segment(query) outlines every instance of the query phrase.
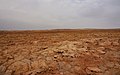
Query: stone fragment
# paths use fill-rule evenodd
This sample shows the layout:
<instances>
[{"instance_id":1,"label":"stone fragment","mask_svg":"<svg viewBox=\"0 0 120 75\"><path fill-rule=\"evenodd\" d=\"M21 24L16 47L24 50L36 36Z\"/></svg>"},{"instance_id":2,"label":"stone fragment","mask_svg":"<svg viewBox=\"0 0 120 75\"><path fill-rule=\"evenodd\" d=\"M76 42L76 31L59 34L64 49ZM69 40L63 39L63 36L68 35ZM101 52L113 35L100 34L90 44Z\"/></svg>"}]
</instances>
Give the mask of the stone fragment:
<instances>
[{"instance_id":1,"label":"stone fragment","mask_svg":"<svg viewBox=\"0 0 120 75\"><path fill-rule=\"evenodd\" d=\"M65 71L69 71L71 69L71 65L69 63L65 62L59 62L59 66L60 70Z\"/></svg>"},{"instance_id":2,"label":"stone fragment","mask_svg":"<svg viewBox=\"0 0 120 75\"><path fill-rule=\"evenodd\" d=\"M99 68L103 71L101 72L105 72L107 69L107 67L103 65L99 66Z\"/></svg>"},{"instance_id":3,"label":"stone fragment","mask_svg":"<svg viewBox=\"0 0 120 75\"><path fill-rule=\"evenodd\" d=\"M48 68L57 69L58 68L58 64L54 61L55 62L51 62L48 66L50 67Z\"/></svg>"},{"instance_id":4,"label":"stone fragment","mask_svg":"<svg viewBox=\"0 0 120 75\"><path fill-rule=\"evenodd\" d=\"M98 47L97 50L105 50L105 47Z\"/></svg>"},{"instance_id":5,"label":"stone fragment","mask_svg":"<svg viewBox=\"0 0 120 75\"><path fill-rule=\"evenodd\" d=\"M111 68L114 67L114 63L112 62L108 62L107 64L106 62L106 66Z\"/></svg>"},{"instance_id":6,"label":"stone fragment","mask_svg":"<svg viewBox=\"0 0 120 75\"><path fill-rule=\"evenodd\" d=\"M21 55L19 56L14 57L16 61L18 61L24 59L24 56Z\"/></svg>"},{"instance_id":7,"label":"stone fragment","mask_svg":"<svg viewBox=\"0 0 120 75\"><path fill-rule=\"evenodd\" d=\"M86 68L92 72L102 72L100 71L102 70L97 67L88 67Z\"/></svg>"},{"instance_id":8,"label":"stone fragment","mask_svg":"<svg viewBox=\"0 0 120 75\"><path fill-rule=\"evenodd\" d=\"M31 63L32 69L39 69L39 61L35 60L37 61L34 61Z\"/></svg>"},{"instance_id":9,"label":"stone fragment","mask_svg":"<svg viewBox=\"0 0 120 75\"><path fill-rule=\"evenodd\" d=\"M114 46L119 46L119 42L116 41L112 43Z\"/></svg>"},{"instance_id":10,"label":"stone fragment","mask_svg":"<svg viewBox=\"0 0 120 75\"><path fill-rule=\"evenodd\" d=\"M107 52L103 51L105 50L105 47L99 47L98 49L97 47L97 52L101 54L105 54Z\"/></svg>"},{"instance_id":11,"label":"stone fragment","mask_svg":"<svg viewBox=\"0 0 120 75\"><path fill-rule=\"evenodd\" d=\"M81 69L82 68L78 66L74 66L74 70L76 71L80 71Z\"/></svg>"},{"instance_id":12,"label":"stone fragment","mask_svg":"<svg viewBox=\"0 0 120 75\"><path fill-rule=\"evenodd\" d=\"M39 60L39 67L42 68L48 68L48 67L45 61L43 60Z\"/></svg>"},{"instance_id":13,"label":"stone fragment","mask_svg":"<svg viewBox=\"0 0 120 75\"><path fill-rule=\"evenodd\" d=\"M36 44L40 41L33 41L33 44Z\"/></svg>"},{"instance_id":14,"label":"stone fragment","mask_svg":"<svg viewBox=\"0 0 120 75\"><path fill-rule=\"evenodd\" d=\"M46 57L47 62L48 61L52 61L51 62L53 61L52 57Z\"/></svg>"},{"instance_id":15,"label":"stone fragment","mask_svg":"<svg viewBox=\"0 0 120 75\"><path fill-rule=\"evenodd\" d=\"M13 75L13 71L11 70L7 70L5 73L5 75Z\"/></svg>"},{"instance_id":16,"label":"stone fragment","mask_svg":"<svg viewBox=\"0 0 120 75\"><path fill-rule=\"evenodd\" d=\"M1 65L0 68L0 72L5 72L6 68L5 66Z\"/></svg>"},{"instance_id":17,"label":"stone fragment","mask_svg":"<svg viewBox=\"0 0 120 75\"><path fill-rule=\"evenodd\" d=\"M75 55L76 54L73 53L69 54L70 57L74 57Z\"/></svg>"},{"instance_id":18,"label":"stone fragment","mask_svg":"<svg viewBox=\"0 0 120 75\"><path fill-rule=\"evenodd\" d=\"M63 53L62 55L66 57L70 56L69 55L68 53Z\"/></svg>"},{"instance_id":19,"label":"stone fragment","mask_svg":"<svg viewBox=\"0 0 120 75\"><path fill-rule=\"evenodd\" d=\"M63 75L65 73L61 72L60 71L60 75Z\"/></svg>"},{"instance_id":20,"label":"stone fragment","mask_svg":"<svg viewBox=\"0 0 120 75\"><path fill-rule=\"evenodd\" d=\"M114 74L116 75L120 75L120 71L119 71Z\"/></svg>"},{"instance_id":21,"label":"stone fragment","mask_svg":"<svg viewBox=\"0 0 120 75\"><path fill-rule=\"evenodd\" d=\"M111 73L109 71L105 71L104 75L110 75Z\"/></svg>"},{"instance_id":22,"label":"stone fragment","mask_svg":"<svg viewBox=\"0 0 120 75\"><path fill-rule=\"evenodd\" d=\"M23 73L28 71L29 69L28 64L21 61L18 61L14 63L7 68L10 70L12 70L16 73Z\"/></svg>"},{"instance_id":23,"label":"stone fragment","mask_svg":"<svg viewBox=\"0 0 120 75\"><path fill-rule=\"evenodd\" d=\"M54 55L54 58L57 58L58 56L59 55Z\"/></svg>"},{"instance_id":24,"label":"stone fragment","mask_svg":"<svg viewBox=\"0 0 120 75\"><path fill-rule=\"evenodd\" d=\"M14 57L11 55L7 55L8 60L9 59L13 59Z\"/></svg>"},{"instance_id":25,"label":"stone fragment","mask_svg":"<svg viewBox=\"0 0 120 75\"><path fill-rule=\"evenodd\" d=\"M99 58L101 57L97 54L95 53L91 54L95 57Z\"/></svg>"},{"instance_id":26,"label":"stone fragment","mask_svg":"<svg viewBox=\"0 0 120 75\"><path fill-rule=\"evenodd\" d=\"M101 54L105 54L106 52L101 50L97 50L97 52L99 52Z\"/></svg>"},{"instance_id":27,"label":"stone fragment","mask_svg":"<svg viewBox=\"0 0 120 75\"><path fill-rule=\"evenodd\" d=\"M105 42L99 43L99 45L104 46L110 46L111 44L111 42L107 40Z\"/></svg>"},{"instance_id":28,"label":"stone fragment","mask_svg":"<svg viewBox=\"0 0 120 75\"><path fill-rule=\"evenodd\" d=\"M120 64L116 63L115 64L115 68L120 69Z\"/></svg>"}]
</instances>

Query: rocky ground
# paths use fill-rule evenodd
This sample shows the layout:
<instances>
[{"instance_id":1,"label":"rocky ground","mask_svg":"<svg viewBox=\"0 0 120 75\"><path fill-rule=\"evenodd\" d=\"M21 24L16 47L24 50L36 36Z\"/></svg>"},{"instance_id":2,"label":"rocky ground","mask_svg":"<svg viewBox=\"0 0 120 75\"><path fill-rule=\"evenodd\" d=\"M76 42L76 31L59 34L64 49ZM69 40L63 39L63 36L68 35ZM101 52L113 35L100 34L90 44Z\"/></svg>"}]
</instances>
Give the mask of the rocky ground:
<instances>
[{"instance_id":1,"label":"rocky ground","mask_svg":"<svg viewBox=\"0 0 120 75\"><path fill-rule=\"evenodd\" d=\"M120 75L120 30L52 30L50 31L0 31L0 75Z\"/></svg>"}]
</instances>

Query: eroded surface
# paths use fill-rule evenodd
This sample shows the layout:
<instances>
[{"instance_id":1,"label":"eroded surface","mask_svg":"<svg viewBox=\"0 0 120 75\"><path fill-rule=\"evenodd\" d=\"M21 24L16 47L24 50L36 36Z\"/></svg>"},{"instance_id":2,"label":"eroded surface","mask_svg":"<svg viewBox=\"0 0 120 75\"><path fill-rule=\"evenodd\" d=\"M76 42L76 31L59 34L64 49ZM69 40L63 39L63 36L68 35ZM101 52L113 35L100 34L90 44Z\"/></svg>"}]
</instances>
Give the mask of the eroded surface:
<instances>
[{"instance_id":1,"label":"eroded surface","mask_svg":"<svg viewBox=\"0 0 120 75\"><path fill-rule=\"evenodd\" d=\"M27 33L29 32L7 32L9 33L1 32L0 35L0 75L120 75L120 33L119 31L109 32L111 31L106 31L102 32L98 31L91 32L87 31L72 31L72 33L67 31L67 32L60 31L60 32L51 33L45 32L34 32Z\"/></svg>"}]
</instances>

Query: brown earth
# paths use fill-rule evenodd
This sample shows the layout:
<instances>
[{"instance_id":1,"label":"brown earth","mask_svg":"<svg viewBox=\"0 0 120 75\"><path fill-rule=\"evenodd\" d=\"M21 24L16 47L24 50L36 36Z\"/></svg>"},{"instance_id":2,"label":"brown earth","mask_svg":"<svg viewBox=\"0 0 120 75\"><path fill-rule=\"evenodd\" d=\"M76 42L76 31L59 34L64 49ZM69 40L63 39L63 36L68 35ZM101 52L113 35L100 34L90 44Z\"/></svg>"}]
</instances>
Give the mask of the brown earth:
<instances>
[{"instance_id":1,"label":"brown earth","mask_svg":"<svg viewBox=\"0 0 120 75\"><path fill-rule=\"evenodd\" d=\"M0 31L0 75L120 75L120 29L112 30L113 29L107 30L89 30L85 29L87 30L56 30L36 31Z\"/></svg>"}]
</instances>

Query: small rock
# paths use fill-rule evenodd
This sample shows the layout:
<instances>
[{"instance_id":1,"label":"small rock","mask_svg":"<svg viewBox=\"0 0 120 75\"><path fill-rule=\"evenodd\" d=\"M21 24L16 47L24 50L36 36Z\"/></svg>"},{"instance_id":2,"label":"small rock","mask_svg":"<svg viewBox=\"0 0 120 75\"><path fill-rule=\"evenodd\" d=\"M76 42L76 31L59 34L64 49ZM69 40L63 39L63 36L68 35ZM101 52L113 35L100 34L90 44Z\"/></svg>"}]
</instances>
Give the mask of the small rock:
<instances>
[{"instance_id":1,"label":"small rock","mask_svg":"<svg viewBox=\"0 0 120 75\"><path fill-rule=\"evenodd\" d=\"M46 60L49 61L53 61L51 57L46 57Z\"/></svg>"},{"instance_id":2,"label":"small rock","mask_svg":"<svg viewBox=\"0 0 120 75\"><path fill-rule=\"evenodd\" d=\"M13 71L11 70L7 70L5 73L5 75L12 75Z\"/></svg>"},{"instance_id":3,"label":"small rock","mask_svg":"<svg viewBox=\"0 0 120 75\"><path fill-rule=\"evenodd\" d=\"M54 55L54 58L57 58L58 56L59 55Z\"/></svg>"},{"instance_id":4,"label":"small rock","mask_svg":"<svg viewBox=\"0 0 120 75\"><path fill-rule=\"evenodd\" d=\"M99 68L103 71L101 72L105 72L107 69L107 67L103 65L99 66Z\"/></svg>"},{"instance_id":5,"label":"small rock","mask_svg":"<svg viewBox=\"0 0 120 75\"><path fill-rule=\"evenodd\" d=\"M103 51L105 50L105 47L98 47L97 50L97 52L101 54L105 54L107 52Z\"/></svg>"},{"instance_id":6,"label":"small rock","mask_svg":"<svg viewBox=\"0 0 120 75\"><path fill-rule=\"evenodd\" d=\"M105 47L98 47L97 50L105 50Z\"/></svg>"},{"instance_id":7,"label":"small rock","mask_svg":"<svg viewBox=\"0 0 120 75\"><path fill-rule=\"evenodd\" d=\"M101 54L105 54L107 52L100 50L96 50Z\"/></svg>"},{"instance_id":8,"label":"small rock","mask_svg":"<svg viewBox=\"0 0 120 75\"><path fill-rule=\"evenodd\" d=\"M60 71L60 75L63 75L65 73L61 72Z\"/></svg>"},{"instance_id":9,"label":"small rock","mask_svg":"<svg viewBox=\"0 0 120 75\"><path fill-rule=\"evenodd\" d=\"M70 55L67 53L63 53L63 56L68 57Z\"/></svg>"},{"instance_id":10,"label":"small rock","mask_svg":"<svg viewBox=\"0 0 120 75\"><path fill-rule=\"evenodd\" d=\"M14 57L16 61L18 61L24 59L24 56L21 55L19 56Z\"/></svg>"},{"instance_id":11,"label":"small rock","mask_svg":"<svg viewBox=\"0 0 120 75\"><path fill-rule=\"evenodd\" d=\"M107 71L103 74L106 75L111 75L109 71Z\"/></svg>"},{"instance_id":12,"label":"small rock","mask_svg":"<svg viewBox=\"0 0 120 75\"><path fill-rule=\"evenodd\" d=\"M79 50L84 52L85 50L85 52L88 51L86 48L79 48L81 49Z\"/></svg>"},{"instance_id":13,"label":"small rock","mask_svg":"<svg viewBox=\"0 0 120 75\"><path fill-rule=\"evenodd\" d=\"M92 54L88 52L84 53L87 55L91 55Z\"/></svg>"},{"instance_id":14,"label":"small rock","mask_svg":"<svg viewBox=\"0 0 120 75\"><path fill-rule=\"evenodd\" d=\"M111 45L111 42L110 41L106 41L98 44L102 46L107 46Z\"/></svg>"},{"instance_id":15,"label":"small rock","mask_svg":"<svg viewBox=\"0 0 120 75\"><path fill-rule=\"evenodd\" d=\"M102 70L97 67L88 67L86 68L92 72L102 72L100 71Z\"/></svg>"},{"instance_id":16,"label":"small rock","mask_svg":"<svg viewBox=\"0 0 120 75\"><path fill-rule=\"evenodd\" d=\"M56 51L56 53L60 54L64 53L64 50L58 50L60 51Z\"/></svg>"},{"instance_id":17,"label":"small rock","mask_svg":"<svg viewBox=\"0 0 120 75\"><path fill-rule=\"evenodd\" d=\"M39 61L33 61L31 65L33 69L39 69Z\"/></svg>"},{"instance_id":18,"label":"small rock","mask_svg":"<svg viewBox=\"0 0 120 75\"><path fill-rule=\"evenodd\" d=\"M28 64L21 61L16 61L16 62L9 66L8 69L15 71L16 75L18 73L23 73L28 71L29 69Z\"/></svg>"},{"instance_id":19,"label":"small rock","mask_svg":"<svg viewBox=\"0 0 120 75\"><path fill-rule=\"evenodd\" d=\"M5 66L1 65L0 68L0 72L5 72L6 68Z\"/></svg>"},{"instance_id":20,"label":"small rock","mask_svg":"<svg viewBox=\"0 0 120 75\"><path fill-rule=\"evenodd\" d=\"M116 42L111 43L115 46L119 46L119 44L120 43Z\"/></svg>"},{"instance_id":21,"label":"small rock","mask_svg":"<svg viewBox=\"0 0 120 75\"><path fill-rule=\"evenodd\" d=\"M106 63L106 66L111 68L114 67L114 63L112 62L108 62L110 63Z\"/></svg>"},{"instance_id":22,"label":"small rock","mask_svg":"<svg viewBox=\"0 0 120 75\"><path fill-rule=\"evenodd\" d=\"M91 54L95 57L99 58L101 57L97 54L95 53Z\"/></svg>"},{"instance_id":23,"label":"small rock","mask_svg":"<svg viewBox=\"0 0 120 75\"><path fill-rule=\"evenodd\" d=\"M81 69L81 67L77 66L76 66L73 68L77 71L80 71Z\"/></svg>"},{"instance_id":24,"label":"small rock","mask_svg":"<svg viewBox=\"0 0 120 75\"><path fill-rule=\"evenodd\" d=\"M71 72L67 71L66 72L65 70L64 75L73 75Z\"/></svg>"},{"instance_id":25,"label":"small rock","mask_svg":"<svg viewBox=\"0 0 120 75\"><path fill-rule=\"evenodd\" d=\"M39 67L42 68L47 68L48 67L45 61L43 60L39 60Z\"/></svg>"},{"instance_id":26,"label":"small rock","mask_svg":"<svg viewBox=\"0 0 120 75\"><path fill-rule=\"evenodd\" d=\"M33 41L33 44L37 44L39 42L37 41Z\"/></svg>"},{"instance_id":27,"label":"small rock","mask_svg":"<svg viewBox=\"0 0 120 75\"><path fill-rule=\"evenodd\" d=\"M52 61L49 65L49 68L56 69L58 68L58 64L57 63L53 61L53 63Z\"/></svg>"},{"instance_id":28,"label":"small rock","mask_svg":"<svg viewBox=\"0 0 120 75\"><path fill-rule=\"evenodd\" d=\"M8 59L12 59L15 58L11 55L8 55L7 57Z\"/></svg>"},{"instance_id":29,"label":"small rock","mask_svg":"<svg viewBox=\"0 0 120 75\"><path fill-rule=\"evenodd\" d=\"M120 75L120 71L119 71L114 74L116 75Z\"/></svg>"},{"instance_id":30,"label":"small rock","mask_svg":"<svg viewBox=\"0 0 120 75\"><path fill-rule=\"evenodd\" d=\"M70 57L74 57L76 55L74 54L70 54Z\"/></svg>"},{"instance_id":31,"label":"small rock","mask_svg":"<svg viewBox=\"0 0 120 75\"><path fill-rule=\"evenodd\" d=\"M115 68L119 68L120 70L120 64L116 63L115 64Z\"/></svg>"}]
</instances>

